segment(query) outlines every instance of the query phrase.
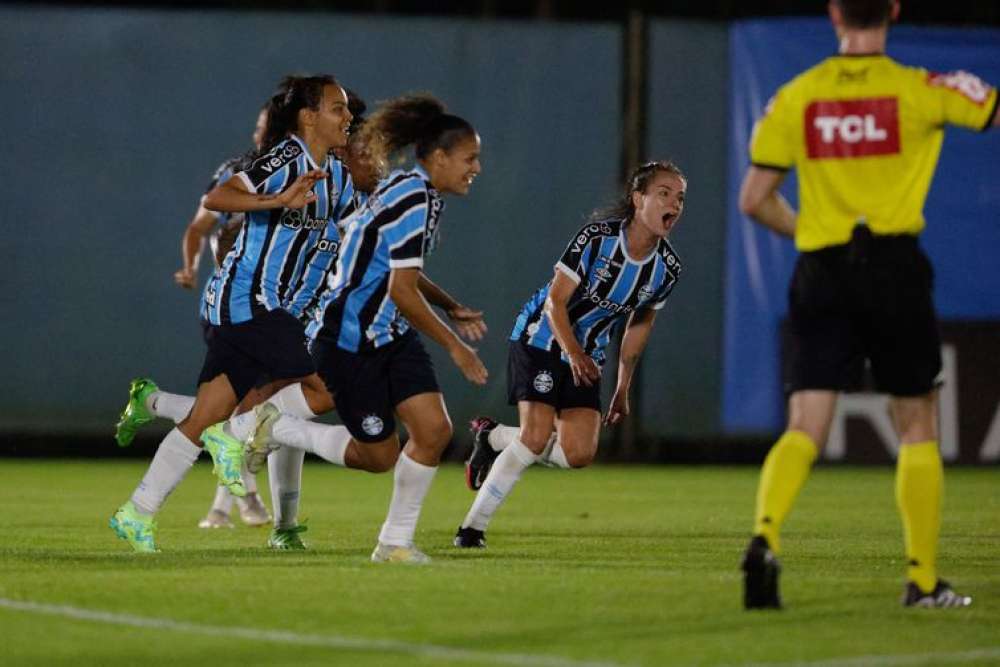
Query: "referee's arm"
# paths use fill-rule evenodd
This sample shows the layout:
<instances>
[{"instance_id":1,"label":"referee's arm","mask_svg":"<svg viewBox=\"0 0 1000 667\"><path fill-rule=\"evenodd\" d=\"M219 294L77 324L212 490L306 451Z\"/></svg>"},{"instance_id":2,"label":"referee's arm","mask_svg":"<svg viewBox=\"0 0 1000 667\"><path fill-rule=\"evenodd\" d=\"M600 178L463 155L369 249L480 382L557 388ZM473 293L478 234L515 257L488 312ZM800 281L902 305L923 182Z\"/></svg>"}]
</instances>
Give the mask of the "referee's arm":
<instances>
[{"instance_id":1,"label":"referee's arm","mask_svg":"<svg viewBox=\"0 0 1000 667\"><path fill-rule=\"evenodd\" d=\"M739 207L741 212L763 225L784 236L794 237L796 226L796 213L778 190L787 172L781 169L751 165L743 180L739 196Z\"/></svg>"}]
</instances>

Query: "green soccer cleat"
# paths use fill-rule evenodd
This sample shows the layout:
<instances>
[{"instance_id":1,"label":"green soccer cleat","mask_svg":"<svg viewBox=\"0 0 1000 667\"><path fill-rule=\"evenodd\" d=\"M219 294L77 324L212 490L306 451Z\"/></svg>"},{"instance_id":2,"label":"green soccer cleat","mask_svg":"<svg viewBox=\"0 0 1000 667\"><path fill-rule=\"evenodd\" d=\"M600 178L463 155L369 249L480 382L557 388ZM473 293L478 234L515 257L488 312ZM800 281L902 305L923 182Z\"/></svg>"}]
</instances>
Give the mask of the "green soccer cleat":
<instances>
[{"instance_id":1,"label":"green soccer cleat","mask_svg":"<svg viewBox=\"0 0 1000 667\"><path fill-rule=\"evenodd\" d=\"M129 399L116 426L115 440L120 447L126 447L131 444L139 427L151 421L156 417L146 407L145 402L149 395L160 390L150 378L137 378L131 381L129 392Z\"/></svg>"},{"instance_id":2,"label":"green soccer cleat","mask_svg":"<svg viewBox=\"0 0 1000 667\"><path fill-rule=\"evenodd\" d=\"M376 547L371 556L371 561L375 563L389 562L394 563L402 563L416 565L430 564L431 558L413 546L408 546L390 545L379 542Z\"/></svg>"},{"instance_id":3,"label":"green soccer cleat","mask_svg":"<svg viewBox=\"0 0 1000 667\"><path fill-rule=\"evenodd\" d=\"M243 443L224 431L224 421L211 426L203 431L200 438L212 458L214 463L213 472L221 484L227 487L234 496L241 497L246 496L247 492L242 479L241 472L243 465Z\"/></svg>"},{"instance_id":4,"label":"green soccer cleat","mask_svg":"<svg viewBox=\"0 0 1000 667\"><path fill-rule=\"evenodd\" d=\"M300 538L300 534L307 531L307 526L302 524L289 528L276 528L272 530L267 542L267 547L276 550L305 550L307 547Z\"/></svg>"},{"instance_id":5,"label":"green soccer cleat","mask_svg":"<svg viewBox=\"0 0 1000 667\"><path fill-rule=\"evenodd\" d=\"M119 538L127 541L134 551L142 553L150 553L159 551L155 545L155 535L157 527L152 515L145 515L140 513L131 501L128 501L114 513L110 520L109 525Z\"/></svg>"}]
</instances>

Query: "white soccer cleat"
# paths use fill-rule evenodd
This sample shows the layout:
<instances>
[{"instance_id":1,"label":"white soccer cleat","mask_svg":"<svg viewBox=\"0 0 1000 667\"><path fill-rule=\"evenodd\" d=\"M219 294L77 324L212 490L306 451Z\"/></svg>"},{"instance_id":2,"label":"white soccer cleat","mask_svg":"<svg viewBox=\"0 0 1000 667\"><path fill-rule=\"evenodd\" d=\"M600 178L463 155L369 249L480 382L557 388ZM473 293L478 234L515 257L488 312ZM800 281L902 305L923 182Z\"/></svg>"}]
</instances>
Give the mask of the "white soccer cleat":
<instances>
[{"instance_id":1,"label":"white soccer cleat","mask_svg":"<svg viewBox=\"0 0 1000 667\"><path fill-rule=\"evenodd\" d=\"M204 518L199 521L198 527L207 529L214 528L234 528L233 524L227 515L221 511L213 508Z\"/></svg>"},{"instance_id":2,"label":"white soccer cleat","mask_svg":"<svg viewBox=\"0 0 1000 667\"><path fill-rule=\"evenodd\" d=\"M273 426L281 414L273 404L266 402L254 407L255 424L244 446L244 461L247 469L251 474L255 474L264 467L269 454L281 446L273 442L272 434Z\"/></svg>"},{"instance_id":3,"label":"white soccer cleat","mask_svg":"<svg viewBox=\"0 0 1000 667\"><path fill-rule=\"evenodd\" d=\"M255 527L269 524L271 520L270 514L257 493L248 493L246 497L237 500L241 519L245 525Z\"/></svg>"},{"instance_id":4,"label":"white soccer cleat","mask_svg":"<svg viewBox=\"0 0 1000 667\"><path fill-rule=\"evenodd\" d=\"M413 546L408 546L390 545L379 542L376 547L371 556L371 561L375 563L387 562L420 565L430 563L431 558Z\"/></svg>"}]
</instances>

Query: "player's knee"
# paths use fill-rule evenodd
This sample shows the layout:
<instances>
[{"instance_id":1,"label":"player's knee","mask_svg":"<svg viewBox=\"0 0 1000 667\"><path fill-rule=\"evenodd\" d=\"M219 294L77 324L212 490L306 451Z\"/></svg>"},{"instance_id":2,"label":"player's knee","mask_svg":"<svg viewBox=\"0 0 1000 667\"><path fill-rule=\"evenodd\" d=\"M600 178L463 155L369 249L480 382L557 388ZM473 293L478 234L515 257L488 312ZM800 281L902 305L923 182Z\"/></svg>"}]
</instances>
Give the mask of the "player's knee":
<instances>
[{"instance_id":1,"label":"player's knee","mask_svg":"<svg viewBox=\"0 0 1000 667\"><path fill-rule=\"evenodd\" d=\"M566 443L562 443L564 455L569 467L574 469L586 467L593 463L596 453L596 448L595 443L570 441Z\"/></svg>"},{"instance_id":2,"label":"player's knee","mask_svg":"<svg viewBox=\"0 0 1000 667\"><path fill-rule=\"evenodd\" d=\"M519 435L520 440L528 449L537 454L542 452L545 448L551 436L551 430L539 428L527 428L522 426Z\"/></svg>"}]
</instances>

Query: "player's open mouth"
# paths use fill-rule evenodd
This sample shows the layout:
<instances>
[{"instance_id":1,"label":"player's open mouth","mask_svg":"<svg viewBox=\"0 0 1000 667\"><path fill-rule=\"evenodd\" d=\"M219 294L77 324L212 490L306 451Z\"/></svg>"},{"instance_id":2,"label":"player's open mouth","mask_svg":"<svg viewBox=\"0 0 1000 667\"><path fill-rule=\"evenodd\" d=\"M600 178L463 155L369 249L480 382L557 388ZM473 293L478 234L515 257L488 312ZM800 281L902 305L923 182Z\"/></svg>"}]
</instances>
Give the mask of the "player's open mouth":
<instances>
[{"instance_id":1,"label":"player's open mouth","mask_svg":"<svg viewBox=\"0 0 1000 667\"><path fill-rule=\"evenodd\" d=\"M667 212L669 213L665 213L662 217L662 222L670 224L676 217L677 216L673 213Z\"/></svg>"}]
</instances>

